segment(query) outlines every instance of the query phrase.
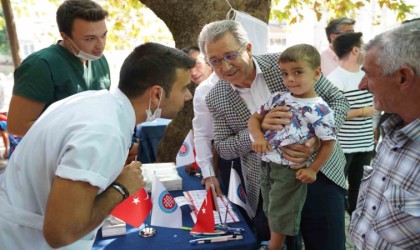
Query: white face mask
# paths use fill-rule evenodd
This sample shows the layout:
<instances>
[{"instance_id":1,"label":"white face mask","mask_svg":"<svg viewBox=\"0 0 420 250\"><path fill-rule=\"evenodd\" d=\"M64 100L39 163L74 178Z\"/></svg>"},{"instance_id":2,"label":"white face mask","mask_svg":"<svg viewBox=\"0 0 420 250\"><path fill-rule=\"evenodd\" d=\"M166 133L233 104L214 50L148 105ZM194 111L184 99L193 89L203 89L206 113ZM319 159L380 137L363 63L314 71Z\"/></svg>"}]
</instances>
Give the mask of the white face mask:
<instances>
[{"instance_id":1,"label":"white face mask","mask_svg":"<svg viewBox=\"0 0 420 250\"><path fill-rule=\"evenodd\" d=\"M161 111L163 111L159 108L160 104L163 94L163 89L161 89L161 94L159 100L157 109L155 110L153 114L152 113L151 108L150 110L151 104L151 97L149 100L149 108L145 110L146 114L146 120L147 122L151 122L155 121L161 117Z\"/></svg>"},{"instance_id":2,"label":"white face mask","mask_svg":"<svg viewBox=\"0 0 420 250\"><path fill-rule=\"evenodd\" d=\"M100 59L103 56L95 56L87 53L80 49L75 45L71 39L68 40L71 42L72 46L73 46L79 51L78 53L74 53L76 56L84 60L93 61Z\"/></svg>"}]
</instances>

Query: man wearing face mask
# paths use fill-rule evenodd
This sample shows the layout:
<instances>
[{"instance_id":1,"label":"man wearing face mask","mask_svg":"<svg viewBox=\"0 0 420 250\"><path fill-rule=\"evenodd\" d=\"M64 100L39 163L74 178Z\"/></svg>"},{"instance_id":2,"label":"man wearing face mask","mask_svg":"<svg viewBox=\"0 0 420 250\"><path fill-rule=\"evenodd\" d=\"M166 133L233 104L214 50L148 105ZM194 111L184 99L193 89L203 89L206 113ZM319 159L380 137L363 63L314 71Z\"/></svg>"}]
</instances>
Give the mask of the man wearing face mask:
<instances>
[{"instance_id":1,"label":"man wearing face mask","mask_svg":"<svg viewBox=\"0 0 420 250\"><path fill-rule=\"evenodd\" d=\"M14 83L13 94L10 104L8 116L8 131L15 135L24 136L35 121L52 103L82 91L91 90L110 89L110 73L108 63L103 54L106 41L107 30L105 20L108 14L103 8L93 1L89 0L65 0L58 9L56 15L56 20L62 39L56 44L34 53L25 59L19 67L14 71Z\"/></svg>"}]
</instances>

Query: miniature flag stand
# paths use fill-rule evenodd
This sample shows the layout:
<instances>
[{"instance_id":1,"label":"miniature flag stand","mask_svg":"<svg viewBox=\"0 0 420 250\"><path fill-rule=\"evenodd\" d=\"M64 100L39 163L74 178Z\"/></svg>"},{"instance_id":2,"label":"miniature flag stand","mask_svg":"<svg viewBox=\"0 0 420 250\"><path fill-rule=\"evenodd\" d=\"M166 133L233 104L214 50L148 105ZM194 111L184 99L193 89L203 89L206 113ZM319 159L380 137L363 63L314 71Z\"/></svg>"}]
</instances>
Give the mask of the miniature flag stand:
<instances>
[{"instance_id":1,"label":"miniature flag stand","mask_svg":"<svg viewBox=\"0 0 420 250\"><path fill-rule=\"evenodd\" d=\"M219 215L219 220L221 221L221 213L214 210L221 210L217 208L218 204L214 202L213 195L215 189L211 189L206 192L206 197L202 203L199 210L197 214L197 219L195 224L190 233L194 239L190 240L190 244L194 245L199 244L208 243L223 242L231 240L238 240L243 239L242 232L245 230L241 228L235 228L229 227L226 223L227 216L229 209L229 202L227 202L226 210L225 215L225 220L221 223L217 225L215 223L215 214Z\"/></svg>"}]
</instances>

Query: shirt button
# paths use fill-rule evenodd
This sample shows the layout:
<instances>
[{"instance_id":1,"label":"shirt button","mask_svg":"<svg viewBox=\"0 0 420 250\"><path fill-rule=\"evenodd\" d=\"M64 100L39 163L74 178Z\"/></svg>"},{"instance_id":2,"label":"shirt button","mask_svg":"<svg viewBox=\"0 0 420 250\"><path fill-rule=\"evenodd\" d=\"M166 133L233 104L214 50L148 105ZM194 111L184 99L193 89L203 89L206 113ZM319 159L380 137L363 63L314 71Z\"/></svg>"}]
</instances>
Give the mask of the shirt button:
<instances>
[{"instance_id":1,"label":"shirt button","mask_svg":"<svg viewBox=\"0 0 420 250\"><path fill-rule=\"evenodd\" d=\"M386 177L384 177L383 176L382 181L385 181L386 179Z\"/></svg>"},{"instance_id":2,"label":"shirt button","mask_svg":"<svg viewBox=\"0 0 420 250\"><path fill-rule=\"evenodd\" d=\"M376 210L376 206L373 206L372 209L375 210Z\"/></svg>"},{"instance_id":3,"label":"shirt button","mask_svg":"<svg viewBox=\"0 0 420 250\"><path fill-rule=\"evenodd\" d=\"M365 238L365 234L362 234L362 238Z\"/></svg>"}]
</instances>

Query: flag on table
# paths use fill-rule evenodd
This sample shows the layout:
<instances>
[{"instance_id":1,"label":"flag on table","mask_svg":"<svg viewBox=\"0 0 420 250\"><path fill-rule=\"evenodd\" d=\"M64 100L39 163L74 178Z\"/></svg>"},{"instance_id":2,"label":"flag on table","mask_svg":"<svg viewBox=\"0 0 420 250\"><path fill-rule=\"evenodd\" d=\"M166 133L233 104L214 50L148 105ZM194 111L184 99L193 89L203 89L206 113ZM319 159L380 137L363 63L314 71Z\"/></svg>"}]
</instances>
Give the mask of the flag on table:
<instances>
[{"instance_id":1,"label":"flag on table","mask_svg":"<svg viewBox=\"0 0 420 250\"><path fill-rule=\"evenodd\" d=\"M192 130L190 130L183 143L177 155L176 159L176 163L177 167L184 166L195 162L194 151L193 135Z\"/></svg>"},{"instance_id":2,"label":"flag on table","mask_svg":"<svg viewBox=\"0 0 420 250\"><path fill-rule=\"evenodd\" d=\"M146 190L143 188L138 191L133 195L130 196L125 200L115 207L111 214L113 216L119 219L136 228L140 227L149 214L152 207L151 200Z\"/></svg>"},{"instance_id":3,"label":"flag on table","mask_svg":"<svg viewBox=\"0 0 420 250\"><path fill-rule=\"evenodd\" d=\"M213 205L213 197L212 192L211 190L207 190L206 198L203 202L197 215L197 219L195 224L191 231L192 232L200 233L209 232L214 232L215 222L214 218Z\"/></svg>"},{"instance_id":4,"label":"flag on table","mask_svg":"<svg viewBox=\"0 0 420 250\"><path fill-rule=\"evenodd\" d=\"M239 176L235 169L232 166L231 170L229 184L228 195L228 199L232 202L241 207L244 208L247 213L250 214L250 208L247 202L247 197Z\"/></svg>"},{"instance_id":5,"label":"flag on table","mask_svg":"<svg viewBox=\"0 0 420 250\"><path fill-rule=\"evenodd\" d=\"M180 208L172 196L163 185L159 179L155 175L153 180L152 187L152 195L153 205L151 219L151 225L158 226L173 228L182 228L182 212Z\"/></svg>"}]
</instances>

